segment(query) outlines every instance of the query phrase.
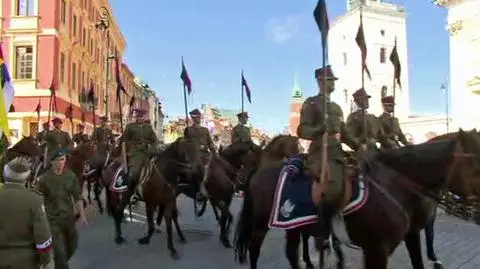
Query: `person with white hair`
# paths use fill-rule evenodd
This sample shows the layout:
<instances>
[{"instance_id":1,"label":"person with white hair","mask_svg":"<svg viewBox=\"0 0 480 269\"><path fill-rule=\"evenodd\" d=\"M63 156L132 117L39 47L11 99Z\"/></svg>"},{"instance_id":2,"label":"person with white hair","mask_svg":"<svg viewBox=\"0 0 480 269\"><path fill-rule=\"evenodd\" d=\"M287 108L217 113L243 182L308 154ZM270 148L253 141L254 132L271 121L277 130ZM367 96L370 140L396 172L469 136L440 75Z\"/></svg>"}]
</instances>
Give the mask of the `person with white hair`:
<instances>
[{"instance_id":1,"label":"person with white hair","mask_svg":"<svg viewBox=\"0 0 480 269\"><path fill-rule=\"evenodd\" d=\"M31 164L27 158L18 157L7 163L3 169L4 186L0 190L0 232L0 268L21 269L32 269L45 268L52 265L52 237L43 202L43 198L39 193L34 190L25 188L25 183L31 174Z\"/></svg>"}]
</instances>

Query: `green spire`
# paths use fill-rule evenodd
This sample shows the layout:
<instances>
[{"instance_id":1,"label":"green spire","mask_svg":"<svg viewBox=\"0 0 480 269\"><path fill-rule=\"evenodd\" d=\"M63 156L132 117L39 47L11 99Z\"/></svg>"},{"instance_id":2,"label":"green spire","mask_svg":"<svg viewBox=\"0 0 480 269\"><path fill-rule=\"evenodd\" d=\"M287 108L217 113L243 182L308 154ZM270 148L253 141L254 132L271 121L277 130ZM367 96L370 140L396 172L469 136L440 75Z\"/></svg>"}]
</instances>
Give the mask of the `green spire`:
<instances>
[{"instance_id":1,"label":"green spire","mask_svg":"<svg viewBox=\"0 0 480 269\"><path fill-rule=\"evenodd\" d=\"M297 73L295 73L294 84L294 86L292 92L292 98L302 98L303 96L303 94L298 84L297 77Z\"/></svg>"}]
</instances>

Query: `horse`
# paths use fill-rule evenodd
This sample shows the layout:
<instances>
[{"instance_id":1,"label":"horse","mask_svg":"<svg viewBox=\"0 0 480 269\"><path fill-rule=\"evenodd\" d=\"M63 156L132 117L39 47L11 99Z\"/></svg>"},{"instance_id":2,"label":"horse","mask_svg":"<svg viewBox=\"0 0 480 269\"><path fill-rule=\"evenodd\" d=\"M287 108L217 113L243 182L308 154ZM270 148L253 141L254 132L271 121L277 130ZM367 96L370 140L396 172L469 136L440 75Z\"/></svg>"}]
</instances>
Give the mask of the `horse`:
<instances>
[{"instance_id":1,"label":"horse","mask_svg":"<svg viewBox=\"0 0 480 269\"><path fill-rule=\"evenodd\" d=\"M387 268L389 257L401 242L405 241L407 248L415 249L419 242L419 230L427 225L433 214L431 208L432 200L441 203L440 195L446 188L457 189L458 194L465 197L480 194L480 167L474 162L480 151L480 145L477 133L460 131L453 138L436 142L404 147L396 150L376 153L365 158L359 164L359 168L348 168L346 172L344 191L344 204L352 198L351 192L355 184L363 183L369 196L364 203L354 211L344 215L344 220L351 242L363 249L364 265L366 269L378 269ZM269 217L273 206L273 200L282 165L265 169L260 169L253 177L245 197L236 231L235 252L240 263L245 263L247 251L250 256L250 268L257 268L257 262L261 245L268 230ZM319 230L317 224L313 224L287 231L287 257L292 268L299 268L297 251L299 240L295 234L301 230L318 234ZM324 186L310 178L312 186L312 203L317 205L321 202L319 193L325 190ZM412 262L422 258L409 250ZM424 267L413 262L415 269Z\"/></svg>"},{"instance_id":2,"label":"horse","mask_svg":"<svg viewBox=\"0 0 480 269\"><path fill-rule=\"evenodd\" d=\"M176 141L167 146L165 150L149 159L147 163L142 167L136 190L140 195L141 200L145 202L148 227L147 234L137 241L141 244L149 244L155 230L154 217L155 210L160 206L164 207L164 216L167 228L167 246L170 252L171 258L178 259L179 255L173 244L172 233L172 219L174 223L181 242L186 242L185 238L178 224L176 208L177 186L177 178L181 175L195 173L200 161L199 146L194 140L185 138L178 138ZM121 199L112 199L112 197L126 195L120 192L115 193L110 186L112 182L107 182L109 175L104 175L104 183L106 187L107 199L110 199L109 208L113 216L115 227L115 240L116 244L122 244L126 241L122 234L121 224L126 206L130 197L121 197ZM111 165L113 167L119 160L115 160Z\"/></svg>"},{"instance_id":3,"label":"horse","mask_svg":"<svg viewBox=\"0 0 480 269\"><path fill-rule=\"evenodd\" d=\"M35 158L41 154L41 151L36 140L33 136L23 136L22 139L12 146L7 149L8 144L8 140L6 140L5 136L2 136L3 143L6 143L2 157L0 161L0 171L3 171L3 166L11 160L17 157L27 157L31 160ZM0 182L3 182L3 178L4 177L0 176Z\"/></svg>"}]
</instances>

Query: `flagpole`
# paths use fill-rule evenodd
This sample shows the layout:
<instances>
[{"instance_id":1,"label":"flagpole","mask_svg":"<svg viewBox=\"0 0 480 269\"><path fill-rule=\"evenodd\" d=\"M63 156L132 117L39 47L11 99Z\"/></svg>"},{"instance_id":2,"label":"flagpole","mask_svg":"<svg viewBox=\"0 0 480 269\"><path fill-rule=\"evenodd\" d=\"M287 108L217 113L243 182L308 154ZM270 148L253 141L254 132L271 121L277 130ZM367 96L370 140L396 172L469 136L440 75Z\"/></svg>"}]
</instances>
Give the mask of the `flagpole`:
<instances>
[{"instance_id":1,"label":"flagpole","mask_svg":"<svg viewBox=\"0 0 480 269\"><path fill-rule=\"evenodd\" d=\"M364 97L362 110L363 120L363 136L365 140L364 143L367 144L367 129L366 110L365 105L368 98L366 94ZM363 59L363 51L361 51L362 66L361 71L361 87L365 92L365 62ZM363 27L363 10L361 5L360 7L360 24L362 28L362 32L364 32Z\"/></svg>"},{"instance_id":2,"label":"flagpole","mask_svg":"<svg viewBox=\"0 0 480 269\"><path fill-rule=\"evenodd\" d=\"M185 83L183 86L184 101L185 117L185 122L187 128L189 124L188 112L187 95L187 91Z\"/></svg>"},{"instance_id":3,"label":"flagpole","mask_svg":"<svg viewBox=\"0 0 480 269\"><path fill-rule=\"evenodd\" d=\"M244 112L244 87L243 82L244 76L243 71L242 69L242 73L241 75L242 79L241 88L241 111L243 115Z\"/></svg>"}]
</instances>

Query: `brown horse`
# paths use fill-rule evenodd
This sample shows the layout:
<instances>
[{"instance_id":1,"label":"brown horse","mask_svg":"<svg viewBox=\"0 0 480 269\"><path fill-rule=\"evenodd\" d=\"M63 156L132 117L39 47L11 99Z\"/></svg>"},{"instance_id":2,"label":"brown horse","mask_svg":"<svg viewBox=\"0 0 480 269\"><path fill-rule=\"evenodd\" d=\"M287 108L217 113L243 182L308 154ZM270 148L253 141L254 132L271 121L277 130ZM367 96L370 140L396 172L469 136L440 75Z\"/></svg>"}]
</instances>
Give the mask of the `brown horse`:
<instances>
[{"instance_id":1,"label":"brown horse","mask_svg":"<svg viewBox=\"0 0 480 269\"><path fill-rule=\"evenodd\" d=\"M402 241L414 248L419 241L419 232L432 217L432 201L441 202L440 195L447 188L456 189L461 196L476 196L480 194L480 167L476 162L480 152L480 146L478 135L472 132L464 132L460 130L454 137L437 142L405 147L397 150L379 153L364 160L360 164L361 169L349 172L358 177L346 177L345 201L350 200L349 191L357 178L363 178L369 193L369 198L361 208L344 217L348 233L353 243L363 249L365 269L386 269L389 257ZM272 207L276 184L281 166L268 169L261 169L254 175L245 198L236 234L236 253L241 263L246 261L246 252L250 252L250 267L255 269L261 245L268 230L268 220ZM300 227L295 231L287 230L287 256L292 268L299 268L297 252L299 241L292 233L299 232ZM321 186L315 186L314 192L323 191ZM317 227L310 231L314 235L320 232ZM418 256L412 256L411 260L417 260ZM322 197L316 194L311 197ZM306 226L303 231L308 231Z\"/></svg>"},{"instance_id":2,"label":"brown horse","mask_svg":"<svg viewBox=\"0 0 480 269\"><path fill-rule=\"evenodd\" d=\"M3 176L1 176L3 172L3 166L11 160L17 157L28 157L34 164L33 159L40 155L41 153L39 146L34 137L30 136L23 136L23 138L11 147L7 148L8 146L4 144L8 142L3 135L2 137L4 145L4 151L2 157L0 161L0 182L3 182Z\"/></svg>"},{"instance_id":3,"label":"brown horse","mask_svg":"<svg viewBox=\"0 0 480 269\"><path fill-rule=\"evenodd\" d=\"M167 146L165 150L152 158L143 166L139 180L137 184L137 190L141 198L145 202L148 228L147 235L137 240L141 244L149 244L155 229L154 214L158 206L164 207L164 216L167 228L167 246L173 259L180 258L174 246L172 236L172 219L174 223L181 242L185 241L184 235L180 229L177 218L176 207L177 187L177 177L184 175L189 175L195 173L200 161L199 146L195 140L183 138L179 138L174 142ZM115 243L120 244L125 242L122 232L121 225L125 208L129 202L132 193L130 189L122 193L112 193L112 189L107 187L107 199L119 194L122 196L121 199L112 199L110 205L110 209L113 215L115 226ZM110 185L110 182L105 182L106 187ZM105 179L111 178L106 175Z\"/></svg>"}]
</instances>

